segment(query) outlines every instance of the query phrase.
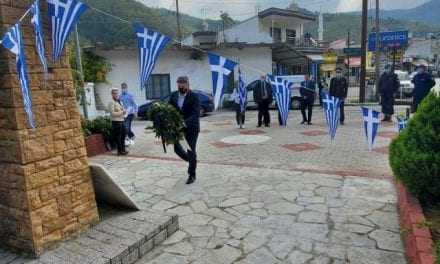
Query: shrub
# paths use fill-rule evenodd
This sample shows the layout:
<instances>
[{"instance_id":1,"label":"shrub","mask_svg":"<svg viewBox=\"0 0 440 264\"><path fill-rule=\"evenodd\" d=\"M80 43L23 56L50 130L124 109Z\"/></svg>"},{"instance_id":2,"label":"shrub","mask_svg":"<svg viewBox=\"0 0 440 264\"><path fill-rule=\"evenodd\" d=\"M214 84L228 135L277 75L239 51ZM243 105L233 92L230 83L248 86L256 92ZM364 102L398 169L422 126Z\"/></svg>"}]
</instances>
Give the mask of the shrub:
<instances>
[{"instance_id":1,"label":"shrub","mask_svg":"<svg viewBox=\"0 0 440 264\"><path fill-rule=\"evenodd\" d=\"M94 134L102 134L104 137L105 141L110 141L112 128L111 119L108 117L99 117L93 120L82 120L82 126L84 134L86 137L91 135Z\"/></svg>"},{"instance_id":2,"label":"shrub","mask_svg":"<svg viewBox=\"0 0 440 264\"><path fill-rule=\"evenodd\" d=\"M440 201L440 97L432 93L422 102L417 112L410 120L406 129L391 143L390 150L390 164L396 177L403 182L412 194L419 198L422 203L426 205L433 204Z\"/></svg>"}]
</instances>

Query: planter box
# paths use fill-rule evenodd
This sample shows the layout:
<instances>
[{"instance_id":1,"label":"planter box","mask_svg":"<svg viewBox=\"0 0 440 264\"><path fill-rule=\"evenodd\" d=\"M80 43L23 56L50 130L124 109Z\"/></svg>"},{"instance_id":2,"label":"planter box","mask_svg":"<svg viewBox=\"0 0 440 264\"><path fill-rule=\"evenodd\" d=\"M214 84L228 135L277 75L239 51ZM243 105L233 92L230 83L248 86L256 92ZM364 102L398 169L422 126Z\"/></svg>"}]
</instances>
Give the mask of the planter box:
<instances>
[{"instance_id":1,"label":"planter box","mask_svg":"<svg viewBox=\"0 0 440 264\"><path fill-rule=\"evenodd\" d=\"M100 134L93 134L85 139L86 143L87 153L89 157L91 157L106 153L108 151L105 145L104 137Z\"/></svg>"},{"instance_id":2,"label":"planter box","mask_svg":"<svg viewBox=\"0 0 440 264\"><path fill-rule=\"evenodd\" d=\"M435 256L434 243L429 229L426 225L425 217L421 206L418 200L412 196L402 183L398 182L397 184L397 188L399 203L400 223L403 231L402 234L405 246L407 259L409 264L435 264Z\"/></svg>"}]
</instances>

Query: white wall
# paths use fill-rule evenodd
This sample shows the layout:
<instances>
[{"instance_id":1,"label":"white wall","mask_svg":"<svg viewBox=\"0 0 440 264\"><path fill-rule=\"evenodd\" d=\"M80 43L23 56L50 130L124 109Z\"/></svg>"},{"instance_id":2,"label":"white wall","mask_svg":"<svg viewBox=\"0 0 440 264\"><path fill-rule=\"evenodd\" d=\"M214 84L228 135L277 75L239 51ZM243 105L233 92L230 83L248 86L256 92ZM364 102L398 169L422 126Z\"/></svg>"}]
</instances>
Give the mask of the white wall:
<instances>
[{"instance_id":1,"label":"white wall","mask_svg":"<svg viewBox=\"0 0 440 264\"><path fill-rule=\"evenodd\" d=\"M212 93L212 81L210 68L206 53L201 60L194 60L190 59L191 52L173 49L168 49L163 52L160 57L152 74L170 74L171 84L171 89L175 91L176 87L175 82L178 76L185 75L189 77L191 88L201 90ZM121 83L125 82L129 85L129 90L134 96L137 103L142 104L146 102L145 90L140 92L138 72L138 54L136 50L114 50L110 51L97 51L98 54L108 59L112 65L112 70L107 76L108 84L96 84L97 92L105 106L111 101L111 97L110 92L112 87L120 87ZM247 81L257 80L262 73L272 73L272 52L270 48L263 47L257 48L245 48L240 50L235 48L216 50L211 52L227 57L250 67L242 66L242 71ZM238 72L234 77L238 80Z\"/></svg>"}]
</instances>

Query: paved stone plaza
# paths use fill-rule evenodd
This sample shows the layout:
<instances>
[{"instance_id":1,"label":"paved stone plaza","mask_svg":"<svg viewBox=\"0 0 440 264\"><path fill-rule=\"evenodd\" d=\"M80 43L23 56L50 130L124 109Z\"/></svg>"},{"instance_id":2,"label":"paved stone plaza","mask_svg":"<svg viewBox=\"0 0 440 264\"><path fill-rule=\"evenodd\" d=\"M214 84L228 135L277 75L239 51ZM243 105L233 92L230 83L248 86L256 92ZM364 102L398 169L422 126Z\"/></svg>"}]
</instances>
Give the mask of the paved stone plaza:
<instances>
[{"instance_id":1,"label":"paved stone plaza","mask_svg":"<svg viewBox=\"0 0 440 264\"><path fill-rule=\"evenodd\" d=\"M277 124L267 129L255 129L255 112L249 112L247 129L240 131L233 126L233 113L223 112L203 119L199 148L199 159L198 180L194 185L186 186L186 164L177 159L170 146L167 155L163 153L162 146L154 139L154 135L144 129L148 122L136 122L137 140L136 146L131 148L129 158L109 155L92 158L93 162L103 164L123 187L143 208L163 211L179 215L180 229L161 246L138 262L143 264L206 263L260 263L264 264L277 263L316 263L395 264L406 263L401 240L394 185L391 177L386 148L394 134L394 126L382 127L374 152L368 152L363 133L359 108L349 108L347 116L347 125L340 128L336 139L333 143L325 133L326 129L321 111L316 111L314 126L299 126L299 111L291 113L290 128L280 128Z\"/></svg>"}]
</instances>

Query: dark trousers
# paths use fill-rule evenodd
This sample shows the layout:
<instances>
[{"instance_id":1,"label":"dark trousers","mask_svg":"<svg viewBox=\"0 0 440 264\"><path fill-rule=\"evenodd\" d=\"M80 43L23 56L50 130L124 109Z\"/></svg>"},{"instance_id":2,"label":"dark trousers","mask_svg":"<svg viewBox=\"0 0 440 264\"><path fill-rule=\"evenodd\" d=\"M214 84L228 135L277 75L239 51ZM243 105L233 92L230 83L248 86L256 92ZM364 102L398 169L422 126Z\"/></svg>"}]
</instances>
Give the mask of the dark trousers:
<instances>
[{"instance_id":1,"label":"dark trousers","mask_svg":"<svg viewBox=\"0 0 440 264\"><path fill-rule=\"evenodd\" d=\"M341 101L340 106L340 122L343 123L345 122L345 101Z\"/></svg>"},{"instance_id":2,"label":"dark trousers","mask_svg":"<svg viewBox=\"0 0 440 264\"><path fill-rule=\"evenodd\" d=\"M185 134L185 139L187 142L190 148L189 150L184 150L182 146L179 142L174 145L174 150L177 155L183 160L189 163L188 172L188 173L190 177L195 177L196 175L197 163L197 156L196 147L199 133L197 129L193 131L190 128Z\"/></svg>"},{"instance_id":3,"label":"dark trousers","mask_svg":"<svg viewBox=\"0 0 440 264\"><path fill-rule=\"evenodd\" d=\"M264 123L265 126L269 126L271 121L270 118L269 107L269 103L267 102L260 102L262 103L258 103L258 126L260 126Z\"/></svg>"},{"instance_id":4,"label":"dark trousers","mask_svg":"<svg viewBox=\"0 0 440 264\"><path fill-rule=\"evenodd\" d=\"M116 144L117 148L118 154L124 153L125 151L125 129L124 122L122 121L112 121L112 135L113 143Z\"/></svg>"},{"instance_id":5,"label":"dark trousers","mask_svg":"<svg viewBox=\"0 0 440 264\"><path fill-rule=\"evenodd\" d=\"M245 112L241 112L241 108L240 104L235 104L236 115L236 119L237 125L244 125L245 123Z\"/></svg>"},{"instance_id":6,"label":"dark trousers","mask_svg":"<svg viewBox=\"0 0 440 264\"><path fill-rule=\"evenodd\" d=\"M128 118L125 118L124 123L126 132L126 136L128 136L128 138L132 139L136 136L135 135L132 131L132 123L134 118L134 114L131 114L126 117Z\"/></svg>"},{"instance_id":7,"label":"dark trousers","mask_svg":"<svg viewBox=\"0 0 440 264\"><path fill-rule=\"evenodd\" d=\"M306 122L311 123L312 119L313 107L314 103L314 99L313 97L311 98L303 98L301 102L301 111L303 119L303 122ZM307 111L307 116L306 113L306 109Z\"/></svg>"}]
</instances>

